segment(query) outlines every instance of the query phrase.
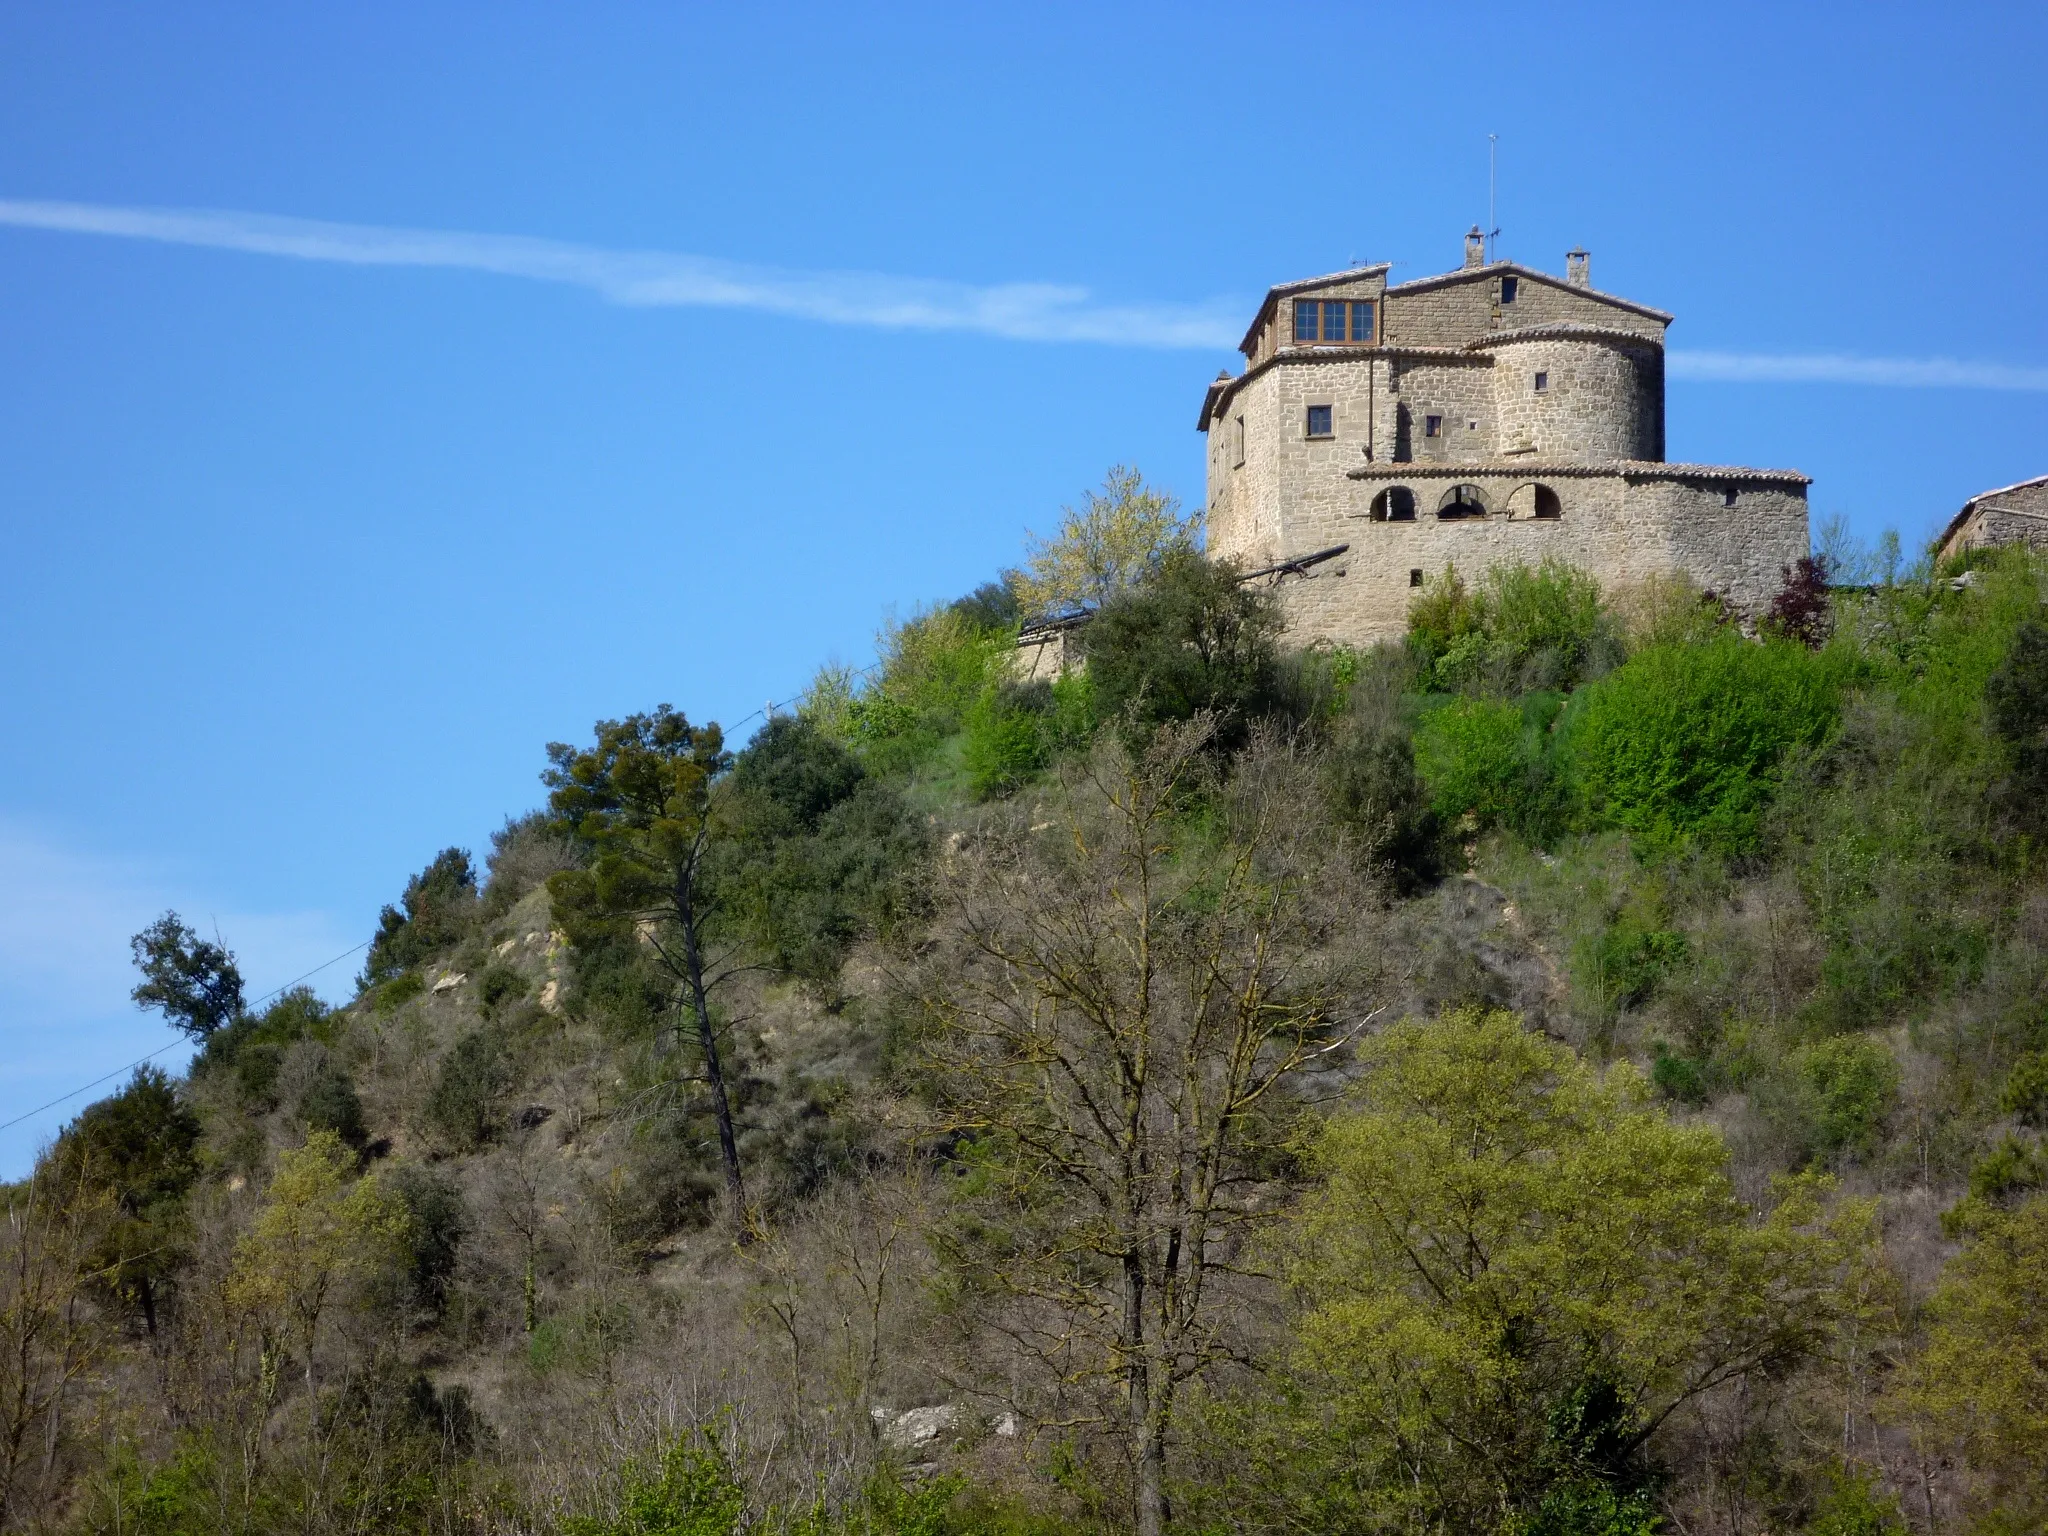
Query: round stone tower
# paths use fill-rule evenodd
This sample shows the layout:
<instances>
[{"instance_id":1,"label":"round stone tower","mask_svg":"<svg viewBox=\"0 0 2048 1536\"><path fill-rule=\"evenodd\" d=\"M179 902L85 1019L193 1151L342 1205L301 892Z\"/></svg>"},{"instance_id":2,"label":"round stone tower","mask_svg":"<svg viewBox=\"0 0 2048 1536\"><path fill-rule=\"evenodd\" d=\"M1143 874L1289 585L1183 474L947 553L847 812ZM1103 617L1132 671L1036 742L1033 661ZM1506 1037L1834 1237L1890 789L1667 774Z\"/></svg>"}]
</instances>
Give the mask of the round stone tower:
<instances>
[{"instance_id":1,"label":"round stone tower","mask_svg":"<svg viewBox=\"0 0 2048 1536\"><path fill-rule=\"evenodd\" d=\"M1502 455L1530 454L1548 460L1568 459L1582 462L1663 461L1663 348L1643 335L1572 324L1553 324L1495 333L1471 345L1494 356L1492 386L1498 447Z\"/></svg>"}]
</instances>

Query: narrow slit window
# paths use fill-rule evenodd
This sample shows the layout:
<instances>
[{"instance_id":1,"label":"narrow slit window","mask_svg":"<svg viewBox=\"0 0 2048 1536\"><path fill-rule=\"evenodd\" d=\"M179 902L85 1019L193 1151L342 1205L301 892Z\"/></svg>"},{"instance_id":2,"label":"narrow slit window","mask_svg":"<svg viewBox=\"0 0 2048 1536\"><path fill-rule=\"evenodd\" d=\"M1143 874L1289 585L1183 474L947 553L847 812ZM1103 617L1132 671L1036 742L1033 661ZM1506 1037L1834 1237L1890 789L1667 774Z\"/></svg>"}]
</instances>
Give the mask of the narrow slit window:
<instances>
[{"instance_id":1,"label":"narrow slit window","mask_svg":"<svg viewBox=\"0 0 2048 1536\"><path fill-rule=\"evenodd\" d=\"M1233 428L1234 467L1242 467L1245 462L1245 419L1240 415L1234 419Z\"/></svg>"},{"instance_id":2,"label":"narrow slit window","mask_svg":"<svg viewBox=\"0 0 2048 1536\"><path fill-rule=\"evenodd\" d=\"M1333 409L1331 405L1324 404L1307 406L1307 436L1311 438L1328 438L1333 436Z\"/></svg>"},{"instance_id":3,"label":"narrow slit window","mask_svg":"<svg viewBox=\"0 0 2048 1536\"><path fill-rule=\"evenodd\" d=\"M1544 370L1537 370L1534 375L1534 392L1539 393L1547 393L1549 388L1549 372Z\"/></svg>"}]
</instances>

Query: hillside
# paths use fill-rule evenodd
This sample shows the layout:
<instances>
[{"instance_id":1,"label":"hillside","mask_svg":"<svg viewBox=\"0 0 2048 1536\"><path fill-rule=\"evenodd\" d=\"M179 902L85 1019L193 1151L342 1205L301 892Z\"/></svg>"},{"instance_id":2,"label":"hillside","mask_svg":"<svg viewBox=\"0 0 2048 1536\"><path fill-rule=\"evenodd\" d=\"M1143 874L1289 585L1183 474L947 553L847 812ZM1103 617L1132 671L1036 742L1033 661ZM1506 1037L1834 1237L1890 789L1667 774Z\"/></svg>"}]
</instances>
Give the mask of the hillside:
<instances>
[{"instance_id":1,"label":"hillside","mask_svg":"<svg viewBox=\"0 0 2048 1536\"><path fill-rule=\"evenodd\" d=\"M664 705L535 754L547 803L508 820L485 857L447 849L386 910L353 1002L335 1011L301 989L249 1011L230 955L170 919L141 937L142 1000L201 1043L185 1079L148 1072L77 1118L16 1187L0 1252L0 1528L43 1531L1030 1532L1037 1531L2022 1532L2048 1522L2048 1198L2047 567L2023 551L1973 555L1969 569L1804 563L1757 626L1678 580L1614 592L1561 565L1451 574L1419 593L1402 646L1288 653L1267 590L1201 558L1176 508L1125 474L1003 580L888 630L872 676L823 671L799 706L740 744ZM1074 669L1020 683L1019 621L1083 609Z\"/></svg>"}]
</instances>

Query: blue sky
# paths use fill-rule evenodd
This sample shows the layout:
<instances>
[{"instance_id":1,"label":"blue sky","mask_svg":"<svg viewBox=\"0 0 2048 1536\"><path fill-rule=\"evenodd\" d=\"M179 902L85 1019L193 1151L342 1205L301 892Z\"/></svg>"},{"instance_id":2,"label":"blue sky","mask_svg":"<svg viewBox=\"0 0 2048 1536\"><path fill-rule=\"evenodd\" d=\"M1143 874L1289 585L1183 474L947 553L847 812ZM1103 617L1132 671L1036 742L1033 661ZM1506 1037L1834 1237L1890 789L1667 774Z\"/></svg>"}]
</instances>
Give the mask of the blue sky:
<instances>
[{"instance_id":1,"label":"blue sky","mask_svg":"<svg viewBox=\"0 0 2048 1536\"><path fill-rule=\"evenodd\" d=\"M2042 296L2045 11L2005 5L862 8L9 5L0 10L0 606L8 666L0 674L0 1121L164 1043L163 1025L129 1008L126 936L167 905L226 937L261 992L359 942L412 869L537 802L543 744L660 700L729 721L798 691L821 660L864 660L878 619L986 580L1112 463L1129 462L1198 505L1200 394L1266 284L1374 258L1413 278L1455 265L1463 229L1486 216L1486 135L1500 135L1499 253L1553 271L1583 242L1598 286L1674 311L1671 457L1805 469L1816 513L1924 539L1971 492L2048 471L2048 329ZM0 1174L16 1172L81 1100L0 1133ZM319 978L342 996L353 959Z\"/></svg>"}]
</instances>

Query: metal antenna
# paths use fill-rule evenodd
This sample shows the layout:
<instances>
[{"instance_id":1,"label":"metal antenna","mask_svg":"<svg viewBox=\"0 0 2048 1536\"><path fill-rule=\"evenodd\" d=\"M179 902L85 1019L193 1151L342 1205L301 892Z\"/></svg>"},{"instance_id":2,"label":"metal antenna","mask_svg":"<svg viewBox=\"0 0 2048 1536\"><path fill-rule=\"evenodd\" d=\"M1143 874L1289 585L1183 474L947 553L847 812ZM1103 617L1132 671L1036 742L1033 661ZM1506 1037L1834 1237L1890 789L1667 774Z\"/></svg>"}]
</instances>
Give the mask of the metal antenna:
<instances>
[{"instance_id":1,"label":"metal antenna","mask_svg":"<svg viewBox=\"0 0 2048 1536\"><path fill-rule=\"evenodd\" d=\"M1497 222L1497 135L1489 133L1489 202L1488 225L1488 260L1490 264L1496 257L1495 245L1500 232Z\"/></svg>"}]
</instances>

